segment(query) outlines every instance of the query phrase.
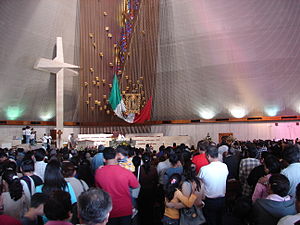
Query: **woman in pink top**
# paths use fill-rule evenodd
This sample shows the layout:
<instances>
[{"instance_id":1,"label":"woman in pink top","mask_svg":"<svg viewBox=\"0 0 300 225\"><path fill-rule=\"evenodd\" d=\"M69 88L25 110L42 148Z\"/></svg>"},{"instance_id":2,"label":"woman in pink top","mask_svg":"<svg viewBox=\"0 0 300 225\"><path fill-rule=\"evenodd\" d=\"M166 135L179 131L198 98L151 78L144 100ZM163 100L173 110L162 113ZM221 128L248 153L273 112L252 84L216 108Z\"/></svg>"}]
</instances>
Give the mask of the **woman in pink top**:
<instances>
[{"instance_id":1,"label":"woman in pink top","mask_svg":"<svg viewBox=\"0 0 300 225\"><path fill-rule=\"evenodd\" d=\"M273 155L268 155L264 161L264 165L265 171L267 175L259 180L255 187L254 194L253 192L252 199L253 203L258 199L263 199L267 197L268 195L268 189L267 187L269 179L270 178L272 174L280 173L280 163L278 159Z\"/></svg>"}]
</instances>

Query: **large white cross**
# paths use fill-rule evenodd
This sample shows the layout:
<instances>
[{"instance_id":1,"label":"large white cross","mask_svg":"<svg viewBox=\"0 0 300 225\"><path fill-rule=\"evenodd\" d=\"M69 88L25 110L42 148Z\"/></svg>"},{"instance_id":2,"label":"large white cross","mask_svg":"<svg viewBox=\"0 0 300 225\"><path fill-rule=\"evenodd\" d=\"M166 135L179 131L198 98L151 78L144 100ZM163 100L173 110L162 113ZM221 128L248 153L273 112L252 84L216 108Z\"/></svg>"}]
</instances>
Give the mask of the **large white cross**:
<instances>
[{"instance_id":1,"label":"large white cross","mask_svg":"<svg viewBox=\"0 0 300 225\"><path fill-rule=\"evenodd\" d=\"M61 133L63 132L64 126L64 99L63 101L64 93L64 69L78 69L79 67L75 65L69 64L64 62L63 50L62 37L57 37L56 42L56 56L53 60L51 59L41 58L38 60L34 66L34 68L40 70L56 74L56 123L57 139L56 137L57 143L57 147L60 148L62 147Z\"/></svg>"}]
</instances>

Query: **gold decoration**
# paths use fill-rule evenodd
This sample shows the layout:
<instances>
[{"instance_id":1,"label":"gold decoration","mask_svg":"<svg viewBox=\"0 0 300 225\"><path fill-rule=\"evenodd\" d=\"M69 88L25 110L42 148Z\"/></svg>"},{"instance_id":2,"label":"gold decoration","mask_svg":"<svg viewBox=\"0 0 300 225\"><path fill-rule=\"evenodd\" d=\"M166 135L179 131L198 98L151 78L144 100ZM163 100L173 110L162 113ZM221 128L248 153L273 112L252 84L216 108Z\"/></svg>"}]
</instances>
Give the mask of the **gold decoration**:
<instances>
[{"instance_id":1,"label":"gold decoration","mask_svg":"<svg viewBox=\"0 0 300 225\"><path fill-rule=\"evenodd\" d=\"M98 81L99 81L99 77L95 77L95 80Z\"/></svg>"},{"instance_id":2,"label":"gold decoration","mask_svg":"<svg viewBox=\"0 0 300 225\"><path fill-rule=\"evenodd\" d=\"M102 79L103 84L105 84L106 80L104 79Z\"/></svg>"},{"instance_id":3,"label":"gold decoration","mask_svg":"<svg viewBox=\"0 0 300 225\"><path fill-rule=\"evenodd\" d=\"M129 76L125 76L125 79L128 80L129 78Z\"/></svg>"},{"instance_id":4,"label":"gold decoration","mask_svg":"<svg viewBox=\"0 0 300 225\"><path fill-rule=\"evenodd\" d=\"M140 113L141 99L141 95L139 94L134 94L130 93L132 94L125 94L125 103L124 101L127 111L127 113Z\"/></svg>"},{"instance_id":5,"label":"gold decoration","mask_svg":"<svg viewBox=\"0 0 300 225\"><path fill-rule=\"evenodd\" d=\"M110 110L107 110L106 113L109 114L110 114Z\"/></svg>"},{"instance_id":6,"label":"gold decoration","mask_svg":"<svg viewBox=\"0 0 300 225\"><path fill-rule=\"evenodd\" d=\"M96 83L96 81L94 80L92 82L94 86Z\"/></svg>"},{"instance_id":7,"label":"gold decoration","mask_svg":"<svg viewBox=\"0 0 300 225\"><path fill-rule=\"evenodd\" d=\"M112 45L114 46L115 49L117 46L117 44Z\"/></svg>"},{"instance_id":8,"label":"gold decoration","mask_svg":"<svg viewBox=\"0 0 300 225\"><path fill-rule=\"evenodd\" d=\"M100 51L99 56L102 58L104 56L102 51L101 53Z\"/></svg>"},{"instance_id":9,"label":"gold decoration","mask_svg":"<svg viewBox=\"0 0 300 225\"><path fill-rule=\"evenodd\" d=\"M109 31L109 27L107 25L105 28L105 31Z\"/></svg>"},{"instance_id":10,"label":"gold decoration","mask_svg":"<svg viewBox=\"0 0 300 225\"><path fill-rule=\"evenodd\" d=\"M113 63L110 62L109 65L111 67L113 67Z\"/></svg>"},{"instance_id":11,"label":"gold decoration","mask_svg":"<svg viewBox=\"0 0 300 225\"><path fill-rule=\"evenodd\" d=\"M118 70L118 75L121 75L122 73L122 71L120 70Z\"/></svg>"},{"instance_id":12,"label":"gold decoration","mask_svg":"<svg viewBox=\"0 0 300 225\"><path fill-rule=\"evenodd\" d=\"M86 102L85 100L86 104L90 104L89 103L88 99Z\"/></svg>"},{"instance_id":13,"label":"gold decoration","mask_svg":"<svg viewBox=\"0 0 300 225\"><path fill-rule=\"evenodd\" d=\"M103 12L103 15L106 16L109 14L107 12Z\"/></svg>"},{"instance_id":14,"label":"gold decoration","mask_svg":"<svg viewBox=\"0 0 300 225\"><path fill-rule=\"evenodd\" d=\"M93 38L93 33L89 33L89 37L92 38Z\"/></svg>"},{"instance_id":15,"label":"gold decoration","mask_svg":"<svg viewBox=\"0 0 300 225\"><path fill-rule=\"evenodd\" d=\"M89 69L92 74L94 71L94 70L91 66Z\"/></svg>"},{"instance_id":16,"label":"gold decoration","mask_svg":"<svg viewBox=\"0 0 300 225\"><path fill-rule=\"evenodd\" d=\"M112 34L110 33L109 32L107 36L109 37L107 38L112 38Z\"/></svg>"},{"instance_id":17,"label":"gold decoration","mask_svg":"<svg viewBox=\"0 0 300 225\"><path fill-rule=\"evenodd\" d=\"M143 29L141 32L143 35L144 37L145 35L145 31Z\"/></svg>"},{"instance_id":18,"label":"gold decoration","mask_svg":"<svg viewBox=\"0 0 300 225\"><path fill-rule=\"evenodd\" d=\"M96 48L96 44L97 43L93 42L93 47Z\"/></svg>"},{"instance_id":19,"label":"gold decoration","mask_svg":"<svg viewBox=\"0 0 300 225\"><path fill-rule=\"evenodd\" d=\"M126 93L126 91L122 91L122 94L125 95Z\"/></svg>"},{"instance_id":20,"label":"gold decoration","mask_svg":"<svg viewBox=\"0 0 300 225\"><path fill-rule=\"evenodd\" d=\"M135 82L138 84L141 82L138 80Z\"/></svg>"},{"instance_id":21,"label":"gold decoration","mask_svg":"<svg viewBox=\"0 0 300 225\"><path fill-rule=\"evenodd\" d=\"M92 97L92 93L88 93L88 96L89 98Z\"/></svg>"},{"instance_id":22,"label":"gold decoration","mask_svg":"<svg viewBox=\"0 0 300 225\"><path fill-rule=\"evenodd\" d=\"M95 84L99 87L100 86L100 82L98 82Z\"/></svg>"},{"instance_id":23,"label":"gold decoration","mask_svg":"<svg viewBox=\"0 0 300 225\"><path fill-rule=\"evenodd\" d=\"M100 108L99 106L99 110L102 111L103 109L102 105Z\"/></svg>"},{"instance_id":24,"label":"gold decoration","mask_svg":"<svg viewBox=\"0 0 300 225\"><path fill-rule=\"evenodd\" d=\"M130 58L131 53L129 52L127 54Z\"/></svg>"},{"instance_id":25,"label":"gold decoration","mask_svg":"<svg viewBox=\"0 0 300 225\"><path fill-rule=\"evenodd\" d=\"M109 88L112 88L112 84L109 84Z\"/></svg>"},{"instance_id":26,"label":"gold decoration","mask_svg":"<svg viewBox=\"0 0 300 225\"><path fill-rule=\"evenodd\" d=\"M133 80L128 80L129 83L133 82L131 81Z\"/></svg>"},{"instance_id":27,"label":"gold decoration","mask_svg":"<svg viewBox=\"0 0 300 225\"><path fill-rule=\"evenodd\" d=\"M130 89L128 85L126 88L126 92L127 91Z\"/></svg>"},{"instance_id":28,"label":"gold decoration","mask_svg":"<svg viewBox=\"0 0 300 225\"><path fill-rule=\"evenodd\" d=\"M140 79L143 80L143 76L141 76Z\"/></svg>"},{"instance_id":29,"label":"gold decoration","mask_svg":"<svg viewBox=\"0 0 300 225\"><path fill-rule=\"evenodd\" d=\"M104 105L103 108L105 111L107 109L107 105Z\"/></svg>"},{"instance_id":30,"label":"gold decoration","mask_svg":"<svg viewBox=\"0 0 300 225\"><path fill-rule=\"evenodd\" d=\"M88 82L84 82L84 86L87 87L88 86Z\"/></svg>"},{"instance_id":31,"label":"gold decoration","mask_svg":"<svg viewBox=\"0 0 300 225\"><path fill-rule=\"evenodd\" d=\"M105 95L103 95L103 98L106 99L108 97Z\"/></svg>"}]
</instances>

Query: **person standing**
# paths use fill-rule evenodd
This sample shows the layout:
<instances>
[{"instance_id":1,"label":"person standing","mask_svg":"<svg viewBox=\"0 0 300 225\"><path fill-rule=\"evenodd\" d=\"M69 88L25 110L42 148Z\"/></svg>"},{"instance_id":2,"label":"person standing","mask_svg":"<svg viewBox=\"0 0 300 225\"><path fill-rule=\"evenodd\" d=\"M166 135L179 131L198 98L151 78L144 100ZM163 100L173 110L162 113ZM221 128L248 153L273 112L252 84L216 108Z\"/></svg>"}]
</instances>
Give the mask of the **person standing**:
<instances>
[{"instance_id":1,"label":"person standing","mask_svg":"<svg viewBox=\"0 0 300 225\"><path fill-rule=\"evenodd\" d=\"M26 144L29 144L30 142L31 131L29 126L26 126L25 132L26 138Z\"/></svg>"},{"instance_id":2,"label":"person standing","mask_svg":"<svg viewBox=\"0 0 300 225\"><path fill-rule=\"evenodd\" d=\"M139 187L139 183L133 173L129 170L119 166L117 160L116 156L116 152L112 147L108 147L104 149L103 154L105 166L101 167L96 170L95 177L95 183L96 187L100 187L105 191L109 193L112 199L112 203L113 207L109 218L108 225L131 225L131 217L133 208L131 195L130 194L130 188L134 189Z\"/></svg>"},{"instance_id":3,"label":"person standing","mask_svg":"<svg viewBox=\"0 0 300 225\"><path fill-rule=\"evenodd\" d=\"M203 209L204 214L208 225L222 225L222 217L225 206L226 181L229 172L227 167L225 163L220 162L218 157L219 155L217 146L208 146L206 152L206 156L210 164L202 167L200 171L199 177L204 184L205 205Z\"/></svg>"}]
</instances>

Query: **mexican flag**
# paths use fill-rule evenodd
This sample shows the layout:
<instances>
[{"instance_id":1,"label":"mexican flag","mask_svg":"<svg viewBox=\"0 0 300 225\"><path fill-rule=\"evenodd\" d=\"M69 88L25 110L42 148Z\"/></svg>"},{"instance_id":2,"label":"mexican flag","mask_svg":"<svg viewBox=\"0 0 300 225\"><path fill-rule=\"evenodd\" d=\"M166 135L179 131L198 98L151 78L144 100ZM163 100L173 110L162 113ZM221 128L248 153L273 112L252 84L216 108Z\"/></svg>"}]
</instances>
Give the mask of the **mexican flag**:
<instances>
[{"instance_id":1,"label":"mexican flag","mask_svg":"<svg viewBox=\"0 0 300 225\"><path fill-rule=\"evenodd\" d=\"M152 95L145 106L140 112L139 114L135 113L126 114L126 107L122 97L121 92L119 86L118 79L116 75L114 75L114 77L111 91L109 99L109 102L113 110L118 117L129 123L143 123L148 120L150 120L151 115L152 101Z\"/></svg>"}]
</instances>

